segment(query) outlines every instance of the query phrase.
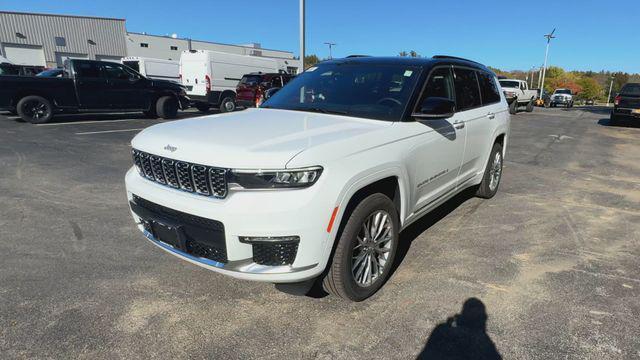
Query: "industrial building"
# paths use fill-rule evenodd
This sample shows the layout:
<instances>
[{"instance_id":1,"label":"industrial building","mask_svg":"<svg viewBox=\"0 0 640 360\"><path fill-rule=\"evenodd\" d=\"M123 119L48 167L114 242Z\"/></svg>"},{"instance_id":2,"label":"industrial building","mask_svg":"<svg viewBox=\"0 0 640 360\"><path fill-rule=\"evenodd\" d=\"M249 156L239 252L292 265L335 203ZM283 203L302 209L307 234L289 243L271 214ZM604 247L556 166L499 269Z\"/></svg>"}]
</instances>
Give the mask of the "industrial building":
<instances>
[{"instance_id":1,"label":"industrial building","mask_svg":"<svg viewBox=\"0 0 640 360\"><path fill-rule=\"evenodd\" d=\"M9 12L0 12L0 54L15 64L54 67L61 66L65 59L70 58L105 60L116 60L126 55L127 49L125 42L126 36L125 20L105 18Z\"/></svg>"},{"instance_id":2,"label":"industrial building","mask_svg":"<svg viewBox=\"0 0 640 360\"><path fill-rule=\"evenodd\" d=\"M291 52L267 49L262 49L259 44L235 45L188 39L182 39L175 36L160 36L141 33L127 32L125 19L12 12L0 11L0 57L4 57L15 64L51 67L61 67L65 59L72 58L98 60L118 60L126 56L135 56L179 61L182 50L207 50L246 55L270 57L285 65L290 73L297 73L301 63Z\"/></svg>"}]
</instances>

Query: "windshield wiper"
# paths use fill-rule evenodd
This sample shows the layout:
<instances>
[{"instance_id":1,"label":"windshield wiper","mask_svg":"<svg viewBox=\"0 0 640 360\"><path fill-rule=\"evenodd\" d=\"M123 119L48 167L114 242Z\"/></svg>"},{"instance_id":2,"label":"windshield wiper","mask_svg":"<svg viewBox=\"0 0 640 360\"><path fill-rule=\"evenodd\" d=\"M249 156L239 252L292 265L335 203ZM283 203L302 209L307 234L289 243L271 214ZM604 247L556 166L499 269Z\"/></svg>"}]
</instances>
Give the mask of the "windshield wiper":
<instances>
[{"instance_id":1,"label":"windshield wiper","mask_svg":"<svg viewBox=\"0 0 640 360\"><path fill-rule=\"evenodd\" d=\"M291 110L301 111L316 112L316 113L331 114L346 115L349 113L345 111L331 110L323 108L315 107L300 107L298 108L292 108Z\"/></svg>"}]
</instances>

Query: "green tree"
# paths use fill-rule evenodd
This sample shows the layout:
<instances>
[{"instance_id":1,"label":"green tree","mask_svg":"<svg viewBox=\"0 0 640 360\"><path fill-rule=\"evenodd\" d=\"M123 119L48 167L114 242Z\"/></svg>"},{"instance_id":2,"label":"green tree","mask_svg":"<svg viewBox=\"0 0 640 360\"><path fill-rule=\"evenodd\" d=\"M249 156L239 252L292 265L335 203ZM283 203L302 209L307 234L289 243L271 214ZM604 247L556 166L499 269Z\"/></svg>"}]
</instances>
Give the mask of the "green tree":
<instances>
[{"instance_id":1,"label":"green tree","mask_svg":"<svg viewBox=\"0 0 640 360\"><path fill-rule=\"evenodd\" d=\"M581 99L588 100L592 100L597 99L602 97L603 93L603 89L600 85L594 78L590 77L583 77L577 81L581 88L581 92L577 95Z\"/></svg>"},{"instance_id":2,"label":"green tree","mask_svg":"<svg viewBox=\"0 0 640 360\"><path fill-rule=\"evenodd\" d=\"M320 61L317 55L313 54L309 55L306 55L304 58L305 65L305 69L309 69L308 68L313 66L320 62Z\"/></svg>"},{"instance_id":3,"label":"green tree","mask_svg":"<svg viewBox=\"0 0 640 360\"><path fill-rule=\"evenodd\" d=\"M400 51L398 55L401 57L407 57L408 55L409 54L405 51Z\"/></svg>"}]
</instances>

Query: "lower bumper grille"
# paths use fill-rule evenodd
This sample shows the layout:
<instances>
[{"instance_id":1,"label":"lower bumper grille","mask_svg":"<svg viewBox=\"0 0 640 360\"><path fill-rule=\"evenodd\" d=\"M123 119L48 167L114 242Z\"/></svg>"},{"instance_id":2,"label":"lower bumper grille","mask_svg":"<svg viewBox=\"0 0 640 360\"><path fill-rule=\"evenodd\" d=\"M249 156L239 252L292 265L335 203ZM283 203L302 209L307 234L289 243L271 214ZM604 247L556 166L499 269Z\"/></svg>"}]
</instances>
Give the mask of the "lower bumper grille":
<instances>
[{"instance_id":1,"label":"lower bumper grille","mask_svg":"<svg viewBox=\"0 0 640 360\"><path fill-rule=\"evenodd\" d=\"M223 263L228 263L226 248L224 225L218 221L185 213L159 205L134 195L130 205L133 212L142 219L145 226L150 232L157 232L153 235L159 240L172 246L178 250L193 256L204 258Z\"/></svg>"},{"instance_id":2,"label":"lower bumper grille","mask_svg":"<svg viewBox=\"0 0 640 360\"><path fill-rule=\"evenodd\" d=\"M283 243L253 243L253 261L258 264L271 266L290 265L294 262L297 252L298 246L298 242L287 242Z\"/></svg>"}]
</instances>

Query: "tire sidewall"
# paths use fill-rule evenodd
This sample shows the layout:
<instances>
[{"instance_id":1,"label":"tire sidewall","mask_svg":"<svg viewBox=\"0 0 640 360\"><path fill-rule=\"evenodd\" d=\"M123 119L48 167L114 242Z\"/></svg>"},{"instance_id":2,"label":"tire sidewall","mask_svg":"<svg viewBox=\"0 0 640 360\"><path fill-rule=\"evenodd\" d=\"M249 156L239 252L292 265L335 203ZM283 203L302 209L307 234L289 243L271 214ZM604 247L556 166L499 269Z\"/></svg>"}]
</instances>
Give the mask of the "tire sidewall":
<instances>
[{"instance_id":1,"label":"tire sidewall","mask_svg":"<svg viewBox=\"0 0 640 360\"><path fill-rule=\"evenodd\" d=\"M220 112L226 113L227 112L231 112L235 111L236 107L233 97L227 96L223 98L223 99L220 103ZM233 104L233 108L231 110L227 110L226 104L229 103Z\"/></svg>"},{"instance_id":2,"label":"tire sidewall","mask_svg":"<svg viewBox=\"0 0 640 360\"><path fill-rule=\"evenodd\" d=\"M159 116L164 119L169 119L177 117L178 105L177 100L171 96L165 96L158 99L157 107L156 111Z\"/></svg>"},{"instance_id":3,"label":"tire sidewall","mask_svg":"<svg viewBox=\"0 0 640 360\"><path fill-rule=\"evenodd\" d=\"M393 266L394 261L399 239L399 220L397 212L393 203L387 196L378 193L369 196L362 201L354 210L349 217L346 225L342 232L337 246L340 247L340 258L332 261L339 261L335 265L340 266L341 270L340 274L345 293L352 300L357 301L361 301L371 296L379 290L386 281ZM393 238L388 259L382 274L378 278L370 287L362 287L358 285L352 275L352 259L354 247L357 242L356 238L364 221L366 220L368 216L378 210L384 210L390 214L393 226Z\"/></svg>"},{"instance_id":4,"label":"tire sidewall","mask_svg":"<svg viewBox=\"0 0 640 360\"><path fill-rule=\"evenodd\" d=\"M489 157L487 163L481 184L480 183L479 196L485 198L492 198L497 192L500 186L502 179L503 174L504 158L501 144L495 143L493 146ZM493 163L493 160L499 151L501 158L501 168L500 177L497 185L495 189L493 190L490 189L490 169Z\"/></svg>"},{"instance_id":5,"label":"tire sidewall","mask_svg":"<svg viewBox=\"0 0 640 360\"><path fill-rule=\"evenodd\" d=\"M19 101L16 107L16 111L19 116L25 121L29 122L33 124L40 124L49 122L53 116L53 107L50 101L42 97L38 96L26 96ZM39 119L35 119L29 115L25 114L24 108L26 104L31 101L38 101L45 105L47 109L47 115Z\"/></svg>"}]
</instances>

